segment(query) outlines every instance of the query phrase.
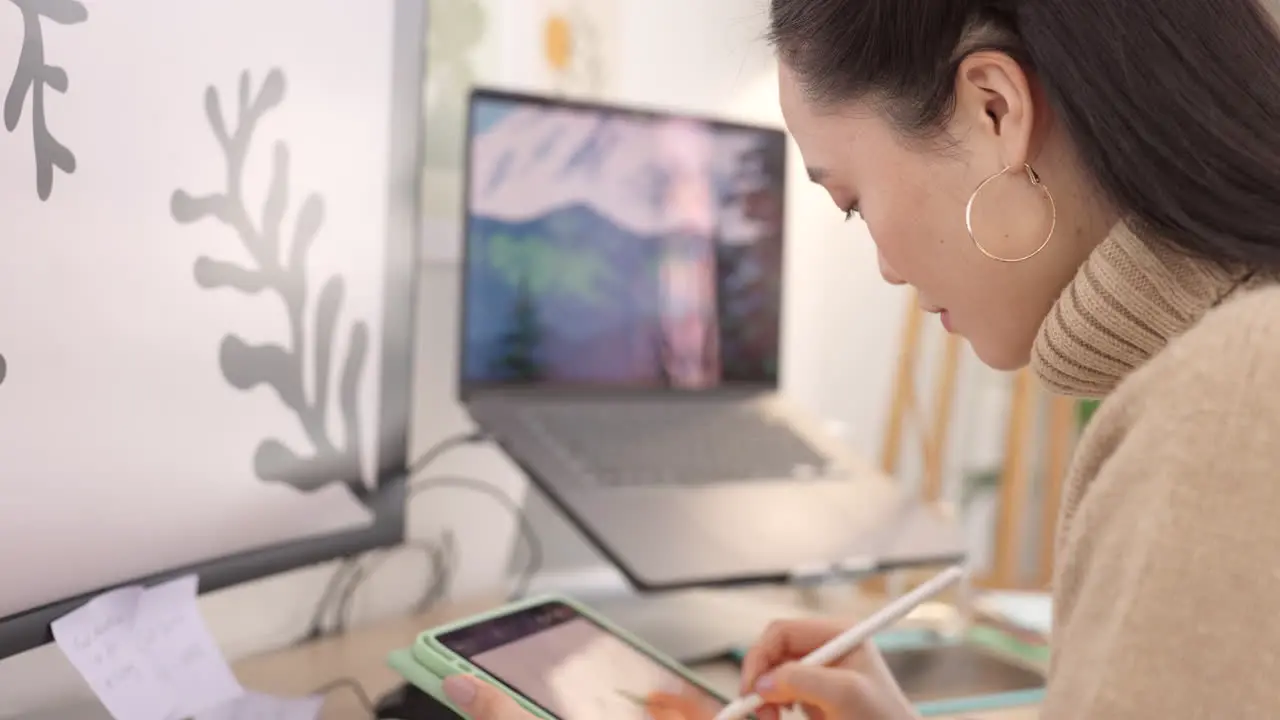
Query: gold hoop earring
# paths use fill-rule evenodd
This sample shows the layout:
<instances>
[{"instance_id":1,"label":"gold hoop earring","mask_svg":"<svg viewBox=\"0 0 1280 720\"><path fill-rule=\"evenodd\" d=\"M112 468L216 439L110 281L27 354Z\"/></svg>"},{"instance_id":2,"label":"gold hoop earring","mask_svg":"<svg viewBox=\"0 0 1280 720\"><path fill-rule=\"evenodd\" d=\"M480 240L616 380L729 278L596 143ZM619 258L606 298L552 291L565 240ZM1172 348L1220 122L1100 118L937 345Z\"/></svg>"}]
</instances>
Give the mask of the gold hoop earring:
<instances>
[{"instance_id":1,"label":"gold hoop earring","mask_svg":"<svg viewBox=\"0 0 1280 720\"><path fill-rule=\"evenodd\" d=\"M972 225L972 215L973 207L978 196L988 184L1011 171L1015 166L1008 166L985 179L972 193L966 206L965 215L965 223L970 239L978 250L987 257L998 262L1013 263L1025 261L1039 254L1049 243L1056 227L1056 204L1052 195L1033 168L1024 162L1023 167L1031 184L1040 190L1048 202L1051 215L1049 231L1039 246L1029 253L1023 256L1015 258L1004 258L996 255L987 250L977 238Z\"/></svg>"}]
</instances>

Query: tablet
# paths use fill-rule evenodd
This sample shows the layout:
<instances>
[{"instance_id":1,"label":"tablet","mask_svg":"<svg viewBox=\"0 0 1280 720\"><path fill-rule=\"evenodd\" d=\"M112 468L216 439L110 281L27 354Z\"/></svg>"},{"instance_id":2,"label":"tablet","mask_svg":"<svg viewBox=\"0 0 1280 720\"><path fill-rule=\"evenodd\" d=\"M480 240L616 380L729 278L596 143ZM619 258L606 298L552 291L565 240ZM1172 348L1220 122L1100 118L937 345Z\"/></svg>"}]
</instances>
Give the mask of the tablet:
<instances>
[{"instance_id":1,"label":"tablet","mask_svg":"<svg viewBox=\"0 0 1280 720\"><path fill-rule=\"evenodd\" d=\"M404 653L392 657L392 665L412 683L443 700L439 679L458 673L476 674L493 683L537 716L549 720L648 720L645 699L657 692L678 695L717 711L727 702L675 660L665 656L586 607L564 597L546 597L513 604L491 612L421 633L409 652L417 668L407 667Z\"/></svg>"}]
</instances>

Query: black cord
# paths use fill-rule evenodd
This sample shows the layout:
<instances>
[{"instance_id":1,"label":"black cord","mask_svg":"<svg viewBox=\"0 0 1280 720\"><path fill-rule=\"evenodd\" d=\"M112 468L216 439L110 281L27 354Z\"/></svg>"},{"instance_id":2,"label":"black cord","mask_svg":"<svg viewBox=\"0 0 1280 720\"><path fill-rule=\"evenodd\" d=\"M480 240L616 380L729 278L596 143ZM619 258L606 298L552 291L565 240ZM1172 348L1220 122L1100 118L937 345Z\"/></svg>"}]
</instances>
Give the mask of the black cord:
<instances>
[{"instance_id":1,"label":"black cord","mask_svg":"<svg viewBox=\"0 0 1280 720\"><path fill-rule=\"evenodd\" d=\"M487 432L479 431L469 431L448 437L438 442L422 454L409 465L406 476L410 481L424 470L439 457L454 448L481 442L488 438Z\"/></svg>"},{"instance_id":2,"label":"black cord","mask_svg":"<svg viewBox=\"0 0 1280 720\"><path fill-rule=\"evenodd\" d=\"M426 557L430 568L425 588L415 610L418 613L425 612L441 599L446 596L452 581L452 568L447 557L452 553L452 534L446 533L440 541L421 541L405 543L401 548L391 549L371 559L367 564L360 566L350 579L340 599L335 613L338 631L348 627L353 606L355 593L363 583L371 577L394 553L395 549L417 549L422 551Z\"/></svg>"},{"instance_id":3,"label":"black cord","mask_svg":"<svg viewBox=\"0 0 1280 720\"><path fill-rule=\"evenodd\" d=\"M325 684L318 688L311 695L325 697L341 689L348 689L355 695L362 707L368 714L370 718L375 718L377 713L376 706L360 683L352 678L341 678Z\"/></svg>"},{"instance_id":4,"label":"black cord","mask_svg":"<svg viewBox=\"0 0 1280 720\"><path fill-rule=\"evenodd\" d=\"M439 542L433 544L431 549L427 550L428 560L432 568L433 578L439 579L427 585L426 590L415 608L415 614L422 614L426 612L446 597L452 586L456 560L456 551L452 532L447 530L442 535Z\"/></svg>"},{"instance_id":5,"label":"black cord","mask_svg":"<svg viewBox=\"0 0 1280 720\"><path fill-rule=\"evenodd\" d=\"M480 493L494 499L516 519L526 546L527 560L508 599L512 600L524 597L542 562L542 550L540 542L522 508L502 490L487 482L460 476L435 476L411 485L406 502L410 501L419 494L434 489L462 489ZM423 598L418 604L417 612L425 612L444 597L452 582L453 572L452 564L436 559L432 550L438 545L427 542L417 542L404 545L423 550L432 564L431 579ZM341 632L346 628L354 595L369 577L396 549L392 549L371 561L372 567L363 566L349 577L338 603L336 632ZM449 548L453 549L450 535Z\"/></svg>"},{"instance_id":6,"label":"black cord","mask_svg":"<svg viewBox=\"0 0 1280 720\"><path fill-rule=\"evenodd\" d=\"M343 630L344 624L343 607L350 602L347 598L368 574L362 568L361 557L349 556L342 559L318 601L307 629L296 643L305 643ZM409 466L406 477L413 478L439 457L451 449L481 441L487 438L487 434L481 431L467 431L447 437L430 447ZM327 628L325 622L335 601L339 602L334 624ZM431 574L433 585L440 584L435 579L440 577L437 564L432 559ZM427 599L439 594L434 588L429 587L420 606L424 605ZM448 578L442 578L447 587Z\"/></svg>"},{"instance_id":7,"label":"black cord","mask_svg":"<svg viewBox=\"0 0 1280 720\"><path fill-rule=\"evenodd\" d=\"M326 635L325 619L327 611L336 598L340 587L345 587L358 570L360 566L357 558L351 557L345 557L340 562L327 584L315 608L308 629L295 643L299 644L314 641Z\"/></svg>"},{"instance_id":8,"label":"black cord","mask_svg":"<svg viewBox=\"0 0 1280 720\"><path fill-rule=\"evenodd\" d=\"M461 476L434 476L415 483L411 480L450 449L485 441L489 436L481 431L469 431L448 437L432 446L409 465L408 476L410 482L406 503L427 490L449 488L474 491L494 499L507 510L518 523L527 552L527 560L509 599L523 598L542 563L542 547L532 526L521 507L509 496L491 483ZM358 560L347 571L336 574L330 586L341 585L342 589L338 595L332 632L340 633L347 627L355 594L368 578L398 549L411 548L422 551L429 565L427 585L417 607L418 613L425 612L446 596L452 583L454 547L451 534L447 532L440 542L422 541L404 543L402 548L389 549L365 563ZM326 595L317 611L318 617L334 599L327 589Z\"/></svg>"},{"instance_id":9,"label":"black cord","mask_svg":"<svg viewBox=\"0 0 1280 720\"><path fill-rule=\"evenodd\" d=\"M512 600L524 597L533 578L542 565L542 551L541 544L532 526L523 510L511 497L491 483L461 476L438 476L429 478L410 486L407 502L421 493L431 490L449 488L469 490L486 495L494 499L508 511L518 523L527 550L527 561L509 597Z\"/></svg>"}]
</instances>

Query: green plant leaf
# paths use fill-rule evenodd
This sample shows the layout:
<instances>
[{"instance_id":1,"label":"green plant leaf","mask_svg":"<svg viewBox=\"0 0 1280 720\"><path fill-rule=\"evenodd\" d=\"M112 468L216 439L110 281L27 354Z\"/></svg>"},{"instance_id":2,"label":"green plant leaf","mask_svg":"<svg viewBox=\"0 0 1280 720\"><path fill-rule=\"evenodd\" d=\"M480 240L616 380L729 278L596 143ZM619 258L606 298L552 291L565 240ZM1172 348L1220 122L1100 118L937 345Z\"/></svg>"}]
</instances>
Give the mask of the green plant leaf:
<instances>
[{"instance_id":1,"label":"green plant leaf","mask_svg":"<svg viewBox=\"0 0 1280 720\"><path fill-rule=\"evenodd\" d=\"M1083 430L1090 421L1100 405L1102 401L1094 399L1080 400L1076 405L1077 423L1078 430Z\"/></svg>"},{"instance_id":2,"label":"green plant leaf","mask_svg":"<svg viewBox=\"0 0 1280 720\"><path fill-rule=\"evenodd\" d=\"M960 504L962 509L967 509L973 501L983 494L1000 487L1001 467L992 467L968 473L964 478L961 495Z\"/></svg>"}]
</instances>

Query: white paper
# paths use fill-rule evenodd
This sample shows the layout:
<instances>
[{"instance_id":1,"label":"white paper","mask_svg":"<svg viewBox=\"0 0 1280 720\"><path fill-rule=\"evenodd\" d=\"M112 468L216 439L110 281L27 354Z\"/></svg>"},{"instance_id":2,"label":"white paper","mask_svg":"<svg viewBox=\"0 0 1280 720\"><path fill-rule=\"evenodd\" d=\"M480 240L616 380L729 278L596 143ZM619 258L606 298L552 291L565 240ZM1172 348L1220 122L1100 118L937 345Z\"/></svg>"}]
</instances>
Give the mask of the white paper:
<instances>
[{"instance_id":1,"label":"white paper","mask_svg":"<svg viewBox=\"0 0 1280 720\"><path fill-rule=\"evenodd\" d=\"M1023 629L1049 636L1052 631L1053 618L1052 597L1047 593L1005 591L1007 592L990 592L981 596L978 601L978 609Z\"/></svg>"},{"instance_id":2,"label":"white paper","mask_svg":"<svg viewBox=\"0 0 1280 720\"><path fill-rule=\"evenodd\" d=\"M134 634L140 653L152 663L156 677L170 697L170 720L179 720L218 706L242 695L244 691L205 625L197 603L197 576L189 575L148 589L139 600L134 630Z\"/></svg>"},{"instance_id":3,"label":"white paper","mask_svg":"<svg viewBox=\"0 0 1280 720\"><path fill-rule=\"evenodd\" d=\"M323 703L323 697L311 696L300 698L284 698L251 692L247 692L240 697L213 710L196 715L193 720L316 720L319 716Z\"/></svg>"},{"instance_id":4,"label":"white paper","mask_svg":"<svg viewBox=\"0 0 1280 720\"><path fill-rule=\"evenodd\" d=\"M144 591L140 588L132 587L105 593L50 624L55 642L84 678L100 701L116 720L168 720L169 696L161 691L150 662L139 653L132 633L138 604Z\"/></svg>"},{"instance_id":5,"label":"white paper","mask_svg":"<svg viewBox=\"0 0 1280 720\"><path fill-rule=\"evenodd\" d=\"M198 579L193 574L149 589L130 587L106 593L51 624L55 641L115 720L180 720L238 698L245 693L205 626L196 601Z\"/></svg>"}]
</instances>

